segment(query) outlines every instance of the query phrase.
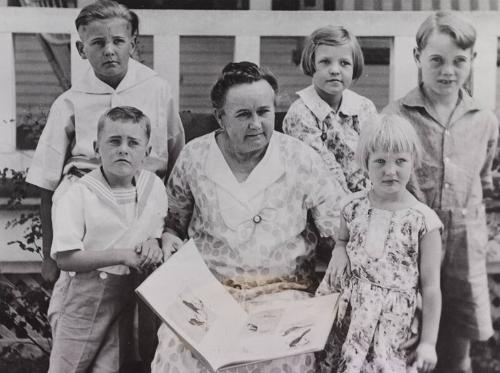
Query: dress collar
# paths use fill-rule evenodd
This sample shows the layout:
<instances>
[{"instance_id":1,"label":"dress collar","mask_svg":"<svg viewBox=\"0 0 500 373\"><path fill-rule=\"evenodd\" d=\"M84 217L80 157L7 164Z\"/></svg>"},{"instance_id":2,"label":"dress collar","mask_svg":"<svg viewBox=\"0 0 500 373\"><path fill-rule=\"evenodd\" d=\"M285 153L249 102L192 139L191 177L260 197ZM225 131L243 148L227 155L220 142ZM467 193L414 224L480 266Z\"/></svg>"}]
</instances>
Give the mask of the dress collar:
<instances>
[{"instance_id":1,"label":"dress collar","mask_svg":"<svg viewBox=\"0 0 500 373\"><path fill-rule=\"evenodd\" d=\"M205 164L205 173L207 177L231 194L234 198L243 203L247 202L257 195L282 176L285 171L284 165L281 161L280 152L278 141L279 134L274 132L268 145L265 155L252 171L248 177L244 182L238 182L228 165L215 139L216 135L221 132L216 130L211 136L209 140L210 144L208 155Z\"/></svg>"},{"instance_id":2,"label":"dress collar","mask_svg":"<svg viewBox=\"0 0 500 373\"><path fill-rule=\"evenodd\" d=\"M302 90L297 92L298 96L302 99L304 103L313 113L317 117L320 122L323 122L330 113L334 112L330 105L323 100L318 94L313 85L312 85ZM345 89L342 94L342 100L338 112L346 116L355 116L359 110L359 95L349 89Z\"/></svg>"},{"instance_id":3,"label":"dress collar","mask_svg":"<svg viewBox=\"0 0 500 373\"><path fill-rule=\"evenodd\" d=\"M130 58L128 64L127 73L115 90L110 86L97 78L93 70L90 65L81 77L75 81L72 88L73 90L90 94L108 94L119 93L158 75L158 74L146 66Z\"/></svg>"}]
</instances>

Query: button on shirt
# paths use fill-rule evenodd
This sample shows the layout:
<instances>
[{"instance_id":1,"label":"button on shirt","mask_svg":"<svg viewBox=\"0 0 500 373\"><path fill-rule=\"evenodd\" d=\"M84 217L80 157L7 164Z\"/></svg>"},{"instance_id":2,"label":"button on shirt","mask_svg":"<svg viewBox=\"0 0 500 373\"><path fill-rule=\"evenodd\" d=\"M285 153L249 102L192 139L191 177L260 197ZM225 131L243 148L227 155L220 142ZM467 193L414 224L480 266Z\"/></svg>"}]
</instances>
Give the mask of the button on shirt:
<instances>
[{"instance_id":1,"label":"button on shirt","mask_svg":"<svg viewBox=\"0 0 500 373\"><path fill-rule=\"evenodd\" d=\"M464 91L460 90L460 100L448 124L440 123L426 101L420 86L409 92L405 97L390 104L383 112L399 114L408 119L418 133L423 146L423 159L412 180L417 192L429 206L435 209L452 209L476 206L482 203L482 189L492 189L492 163L495 155L498 137L498 122L493 112L483 109Z\"/></svg>"}]
</instances>

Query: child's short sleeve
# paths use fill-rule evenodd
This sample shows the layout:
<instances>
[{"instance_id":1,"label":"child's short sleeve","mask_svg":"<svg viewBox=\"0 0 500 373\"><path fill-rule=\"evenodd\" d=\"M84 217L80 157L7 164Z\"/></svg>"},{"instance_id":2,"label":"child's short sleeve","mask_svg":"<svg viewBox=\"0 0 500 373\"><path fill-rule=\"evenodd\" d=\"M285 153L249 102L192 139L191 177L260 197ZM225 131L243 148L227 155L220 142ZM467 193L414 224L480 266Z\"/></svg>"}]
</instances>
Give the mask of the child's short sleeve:
<instances>
[{"instance_id":1,"label":"child's short sleeve","mask_svg":"<svg viewBox=\"0 0 500 373\"><path fill-rule=\"evenodd\" d=\"M424 234L431 231L435 229L441 229L443 228L443 224L436 213L436 212L426 205L422 203L418 203L420 204L416 208L421 212L424 217L424 223L425 225L423 230L423 234Z\"/></svg>"},{"instance_id":2,"label":"child's short sleeve","mask_svg":"<svg viewBox=\"0 0 500 373\"><path fill-rule=\"evenodd\" d=\"M52 207L53 239L51 250L51 258L56 259L57 253L65 251L79 250L83 250L83 241L85 230L84 212L83 191L82 185L75 183L62 195L54 203Z\"/></svg>"},{"instance_id":3,"label":"child's short sleeve","mask_svg":"<svg viewBox=\"0 0 500 373\"><path fill-rule=\"evenodd\" d=\"M61 180L64 164L69 148L74 137L74 113L70 104L64 93L55 101L50 110L45 127L40 138L30 166L28 172L26 180L29 183L48 190L55 190Z\"/></svg>"}]
</instances>

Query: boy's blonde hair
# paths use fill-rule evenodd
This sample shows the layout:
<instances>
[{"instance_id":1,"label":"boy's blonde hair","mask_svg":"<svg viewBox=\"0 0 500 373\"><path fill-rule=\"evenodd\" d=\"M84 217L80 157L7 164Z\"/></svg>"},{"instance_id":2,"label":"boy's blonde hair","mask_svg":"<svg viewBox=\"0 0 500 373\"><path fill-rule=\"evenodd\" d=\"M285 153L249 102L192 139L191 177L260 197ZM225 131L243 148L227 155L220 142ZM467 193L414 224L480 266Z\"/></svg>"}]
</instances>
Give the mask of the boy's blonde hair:
<instances>
[{"instance_id":1,"label":"boy's blonde hair","mask_svg":"<svg viewBox=\"0 0 500 373\"><path fill-rule=\"evenodd\" d=\"M337 26L327 25L316 30L310 35L302 52L301 61L302 72L307 75L312 77L315 72L315 53L319 45L339 46L344 45L348 45L351 47L353 56L353 80L356 80L361 77L364 65L364 57L360 46L356 37L345 28L341 26Z\"/></svg>"},{"instance_id":2,"label":"boy's blonde hair","mask_svg":"<svg viewBox=\"0 0 500 373\"><path fill-rule=\"evenodd\" d=\"M138 16L134 12L129 10L127 7L112 0L98 0L84 7L80 12L75 21L77 32L80 27L89 25L92 22L98 20L102 20L114 18L121 18L125 20L130 24L131 30L131 36L138 36L139 22Z\"/></svg>"},{"instance_id":3,"label":"boy's blonde hair","mask_svg":"<svg viewBox=\"0 0 500 373\"><path fill-rule=\"evenodd\" d=\"M473 48L476 40L476 30L470 23L460 16L458 14L447 11L439 11L427 18L421 25L416 35L417 49L422 50L426 47L428 39L433 32L437 32L444 33L452 37L452 38L461 49Z\"/></svg>"},{"instance_id":4,"label":"boy's blonde hair","mask_svg":"<svg viewBox=\"0 0 500 373\"><path fill-rule=\"evenodd\" d=\"M412 154L413 162L414 166L419 166L422 155L422 147L418 136L413 126L404 118L400 116L392 114L389 115L383 114L373 116L362 128L356 151L356 158L363 171L368 172L368 163L370 154L377 151L396 152L408 152Z\"/></svg>"}]
</instances>

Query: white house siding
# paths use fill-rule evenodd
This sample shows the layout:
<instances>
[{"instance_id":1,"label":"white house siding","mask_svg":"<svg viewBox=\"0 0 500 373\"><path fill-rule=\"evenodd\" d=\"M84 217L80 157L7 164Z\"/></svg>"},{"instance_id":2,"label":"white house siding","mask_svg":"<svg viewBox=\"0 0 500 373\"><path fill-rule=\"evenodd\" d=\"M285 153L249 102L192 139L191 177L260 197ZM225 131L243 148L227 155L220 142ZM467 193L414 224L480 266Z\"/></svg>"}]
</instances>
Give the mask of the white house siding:
<instances>
[{"instance_id":1,"label":"white house siding","mask_svg":"<svg viewBox=\"0 0 500 373\"><path fill-rule=\"evenodd\" d=\"M194 112L211 112L212 108L209 95L212 86L225 65L232 60L234 47L234 37L214 37L190 36L188 37L181 37L180 42L180 110L190 110Z\"/></svg>"},{"instance_id":2,"label":"white house siding","mask_svg":"<svg viewBox=\"0 0 500 373\"><path fill-rule=\"evenodd\" d=\"M196 112L211 112L209 94L211 87L225 64L232 60L234 45L234 37L181 37L180 50L180 110L190 110ZM18 118L29 111L48 111L52 102L62 91L47 59L34 34L16 34L15 42L17 106ZM293 50L297 49L299 38L283 37L267 37L261 39L261 64L269 68L278 78L280 86L280 94L277 111L286 111L288 107L296 98L295 92L310 84L311 79L303 74L298 66L292 61ZM388 90L388 66L372 65L366 67L363 77L354 85L353 89L371 98L379 108L387 104ZM149 36L141 36L139 40L137 59L153 68L153 38Z\"/></svg>"},{"instance_id":3,"label":"white house siding","mask_svg":"<svg viewBox=\"0 0 500 373\"><path fill-rule=\"evenodd\" d=\"M47 112L54 99L63 92L43 50L35 34L14 34L15 56L16 88L17 116L17 121L22 120L23 115L29 112Z\"/></svg>"},{"instance_id":4,"label":"white house siding","mask_svg":"<svg viewBox=\"0 0 500 373\"><path fill-rule=\"evenodd\" d=\"M261 39L261 64L270 68L278 78L280 86L280 95L278 105L278 111L286 111L291 103L297 98L295 92L311 84L311 78L303 74L299 66L293 60L294 51L299 47L301 38L279 37L266 37ZM353 90L361 94L370 98L375 104L380 111L388 103L389 85L389 70L388 65L366 65L362 76L352 87ZM386 49L389 41L380 41L374 44L373 39L362 44L370 47L379 46Z\"/></svg>"}]
</instances>

